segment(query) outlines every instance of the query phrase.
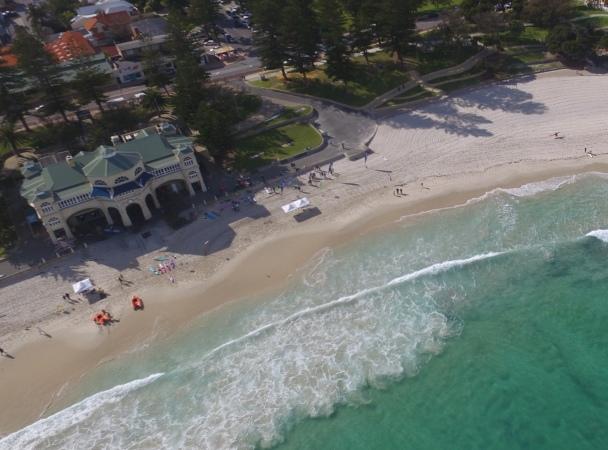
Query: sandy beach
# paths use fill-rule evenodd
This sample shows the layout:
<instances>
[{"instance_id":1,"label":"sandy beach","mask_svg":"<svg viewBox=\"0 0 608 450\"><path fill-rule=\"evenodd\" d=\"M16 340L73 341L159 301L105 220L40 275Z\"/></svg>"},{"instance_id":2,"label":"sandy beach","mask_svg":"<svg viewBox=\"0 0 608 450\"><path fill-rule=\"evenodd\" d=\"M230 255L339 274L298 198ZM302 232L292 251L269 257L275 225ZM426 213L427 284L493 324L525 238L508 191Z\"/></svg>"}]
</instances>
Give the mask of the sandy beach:
<instances>
[{"instance_id":1,"label":"sandy beach","mask_svg":"<svg viewBox=\"0 0 608 450\"><path fill-rule=\"evenodd\" d=\"M163 237L163 245L149 251L145 244L99 243L46 267L37 275L0 290L0 345L15 358L0 358L0 436L19 429L48 412L66 406L66 395L78 379L98 365L187 327L196 317L227 302L246 299L281 288L321 249L345 244L363 234L381 231L409 215L462 204L495 188L510 188L555 177L593 171L608 172L608 77L563 70L484 87L434 101L379 121L367 162L342 160L334 164L336 175L314 187L306 186L306 175L301 175L304 193L290 188L281 195L256 194L257 205L253 207L258 212L235 222L227 210L216 222L197 220L189 226ZM72 282L89 275L110 297L92 306L82 302L70 304L60 300ZM280 210L280 206L300 196L306 196L322 213L300 224ZM158 255L177 255L176 284L171 284L165 276L155 276L146 269ZM112 312L121 321L100 332L89 318L102 307ZM132 313L128 300L133 292L143 296L147 308L141 313ZM121 287L117 280L119 272L133 284ZM395 188L403 189L403 196L395 196Z\"/></svg>"}]
</instances>

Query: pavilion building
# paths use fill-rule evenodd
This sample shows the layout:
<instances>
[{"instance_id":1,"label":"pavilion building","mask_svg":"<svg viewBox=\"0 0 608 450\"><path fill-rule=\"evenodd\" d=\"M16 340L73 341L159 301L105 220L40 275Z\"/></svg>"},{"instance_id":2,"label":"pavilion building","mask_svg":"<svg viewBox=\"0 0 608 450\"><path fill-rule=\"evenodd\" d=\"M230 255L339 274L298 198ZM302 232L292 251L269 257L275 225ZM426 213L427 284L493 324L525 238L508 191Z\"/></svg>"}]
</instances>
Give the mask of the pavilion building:
<instances>
[{"instance_id":1,"label":"pavilion building","mask_svg":"<svg viewBox=\"0 0 608 450\"><path fill-rule=\"evenodd\" d=\"M28 162L21 168L24 178L20 193L34 210L53 242L83 236L97 228L112 225L127 227L141 223L151 218L153 211L160 209L164 199L177 195L187 197L206 190L191 140L178 134L172 125L165 124L113 138L114 146L101 146L90 152L81 152L73 156L67 155L63 160Z\"/></svg>"}]
</instances>

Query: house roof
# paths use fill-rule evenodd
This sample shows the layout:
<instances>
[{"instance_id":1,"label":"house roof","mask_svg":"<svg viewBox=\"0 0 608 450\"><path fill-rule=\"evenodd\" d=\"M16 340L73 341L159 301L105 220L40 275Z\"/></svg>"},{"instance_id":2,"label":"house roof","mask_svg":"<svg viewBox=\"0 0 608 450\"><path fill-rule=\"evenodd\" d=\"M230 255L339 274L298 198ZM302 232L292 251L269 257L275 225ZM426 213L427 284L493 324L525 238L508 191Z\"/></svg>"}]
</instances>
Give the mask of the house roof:
<instances>
[{"instance_id":1,"label":"house roof","mask_svg":"<svg viewBox=\"0 0 608 450\"><path fill-rule=\"evenodd\" d=\"M0 47L0 67L12 67L17 65L17 60L16 56L12 53L11 46Z\"/></svg>"},{"instance_id":2,"label":"house roof","mask_svg":"<svg viewBox=\"0 0 608 450\"><path fill-rule=\"evenodd\" d=\"M119 11L110 13L106 13L102 11L92 18L88 19L84 22L84 28L90 32L98 23L109 27L116 26L125 26L131 23L131 17L127 11Z\"/></svg>"},{"instance_id":3,"label":"house roof","mask_svg":"<svg viewBox=\"0 0 608 450\"><path fill-rule=\"evenodd\" d=\"M145 164L155 161L174 156L173 148L166 138L157 134L149 135L137 138L125 143L118 144L117 147L121 152L125 152L137 151L141 148L145 148L145 151L140 152Z\"/></svg>"},{"instance_id":4,"label":"house roof","mask_svg":"<svg viewBox=\"0 0 608 450\"><path fill-rule=\"evenodd\" d=\"M157 134L143 133L131 141L113 146L101 146L91 152L81 152L74 156L70 164L66 162L54 163L44 167L38 165L25 167L21 170L25 177L21 187L21 195L31 201L37 198L53 197L58 200L69 198L80 193L91 193L92 186L91 182L98 178L111 177L130 169L140 162L144 163L150 168L163 167L162 161L168 158L174 158L178 152L191 152L188 146L193 143L189 138L181 136L167 137Z\"/></svg>"},{"instance_id":5,"label":"house roof","mask_svg":"<svg viewBox=\"0 0 608 450\"><path fill-rule=\"evenodd\" d=\"M90 56L95 54L95 50L89 42L82 34L72 31L67 31L60 34L60 36L54 41L46 45L46 50L54 56L57 60L61 62L84 56Z\"/></svg>"},{"instance_id":6,"label":"house roof","mask_svg":"<svg viewBox=\"0 0 608 450\"><path fill-rule=\"evenodd\" d=\"M149 37L166 34L168 26L167 22L164 18L160 17L152 17L139 20L131 23L130 27L134 36L138 36L140 35Z\"/></svg>"},{"instance_id":7,"label":"house roof","mask_svg":"<svg viewBox=\"0 0 608 450\"><path fill-rule=\"evenodd\" d=\"M123 0L106 0L108 1L99 2L93 5L89 5L78 8L76 12L77 16L92 16L100 12L111 13L119 11L125 11L138 10L132 4Z\"/></svg>"},{"instance_id":8,"label":"house roof","mask_svg":"<svg viewBox=\"0 0 608 450\"><path fill-rule=\"evenodd\" d=\"M139 153L126 151L114 147L100 146L95 151L95 156L82 168L82 172L89 178L104 177L113 176L130 169L135 166L141 161L142 157Z\"/></svg>"}]
</instances>

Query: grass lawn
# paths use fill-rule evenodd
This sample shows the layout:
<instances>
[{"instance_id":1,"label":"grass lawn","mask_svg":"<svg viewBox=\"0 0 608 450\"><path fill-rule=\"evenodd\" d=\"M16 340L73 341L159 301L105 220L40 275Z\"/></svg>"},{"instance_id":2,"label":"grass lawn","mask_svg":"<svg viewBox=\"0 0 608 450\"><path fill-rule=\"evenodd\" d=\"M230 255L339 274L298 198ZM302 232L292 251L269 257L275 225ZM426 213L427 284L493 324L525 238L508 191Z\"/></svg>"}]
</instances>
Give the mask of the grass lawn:
<instances>
[{"instance_id":1,"label":"grass lawn","mask_svg":"<svg viewBox=\"0 0 608 450\"><path fill-rule=\"evenodd\" d=\"M438 13L444 10L455 6L459 6L463 0L451 0L439 6L431 0L427 0L419 7L417 12L420 14L425 14Z\"/></svg>"},{"instance_id":2,"label":"grass lawn","mask_svg":"<svg viewBox=\"0 0 608 450\"><path fill-rule=\"evenodd\" d=\"M469 58L481 51L481 48L470 46L466 47L454 46L437 46L431 51L419 51L415 54L406 56L406 62L409 68L415 68L421 74L426 74L460 64Z\"/></svg>"},{"instance_id":3,"label":"grass lawn","mask_svg":"<svg viewBox=\"0 0 608 450\"><path fill-rule=\"evenodd\" d=\"M265 165L277 160L281 160L298 154L303 152L310 148L314 148L318 146L322 143L322 137L316 129L307 124L292 124L263 132L257 135L248 137L237 141L233 164L235 169L239 170L244 169L248 170Z\"/></svg>"},{"instance_id":4,"label":"grass lawn","mask_svg":"<svg viewBox=\"0 0 608 450\"><path fill-rule=\"evenodd\" d=\"M582 25L590 25L594 27L599 28L608 27L608 14L596 17L587 17L577 20L576 19L576 23Z\"/></svg>"},{"instance_id":5,"label":"grass lawn","mask_svg":"<svg viewBox=\"0 0 608 450\"><path fill-rule=\"evenodd\" d=\"M277 78L270 78L264 81L254 81L250 83L257 87L285 90L325 98L354 106L362 106L368 103L378 96L392 89L409 80L407 74L396 64L392 62L386 53L380 52L369 56L370 64L366 64L363 57L353 58L354 65L353 76L354 80L349 82L345 85L341 82L330 80L321 68L312 71L307 74L307 80L303 79L301 75L294 72L289 73L289 79L285 81L279 74Z\"/></svg>"},{"instance_id":6,"label":"grass lawn","mask_svg":"<svg viewBox=\"0 0 608 450\"><path fill-rule=\"evenodd\" d=\"M506 32L501 33L501 42L504 46L517 45L544 45L549 30L547 29L534 26L529 26L524 28L522 32L517 34Z\"/></svg>"},{"instance_id":7,"label":"grass lawn","mask_svg":"<svg viewBox=\"0 0 608 450\"><path fill-rule=\"evenodd\" d=\"M287 107L276 117L266 121L261 124L264 127L268 127L273 126L285 121L308 115L312 112L313 108L308 105L303 105L298 107Z\"/></svg>"}]
</instances>

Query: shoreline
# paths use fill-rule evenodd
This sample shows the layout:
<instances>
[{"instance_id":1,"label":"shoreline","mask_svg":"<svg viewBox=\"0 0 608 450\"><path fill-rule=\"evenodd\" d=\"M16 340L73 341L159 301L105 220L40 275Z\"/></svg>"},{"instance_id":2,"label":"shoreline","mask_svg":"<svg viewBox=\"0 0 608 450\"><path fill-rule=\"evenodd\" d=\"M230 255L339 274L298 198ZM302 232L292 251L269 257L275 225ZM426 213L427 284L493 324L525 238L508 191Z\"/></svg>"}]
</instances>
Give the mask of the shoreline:
<instances>
[{"instance_id":1,"label":"shoreline","mask_svg":"<svg viewBox=\"0 0 608 450\"><path fill-rule=\"evenodd\" d=\"M266 196L259 192L257 206L244 206L242 216L226 211L215 222L198 220L180 230L163 235L159 228L155 245L148 245L135 235L111 240L72 256L36 276L2 289L0 343L16 359L0 358L0 436L19 429L45 414L65 407L79 380L107 361L127 356L135 347L161 341L191 327L198 317L226 304L252 299L285 288L314 255L323 248L343 246L362 236L382 232L420 214L460 206L498 188L515 188L530 183L591 172L608 172L608 153L605 149L608 77L584 76L565 70L539 76L532 80L508 81L451 97L381 121L371 145L374 152L367 162L342 160L335 164L337 175L312 187L305 186L306 175L301 176L304 192L287 190L284 195ZM83 302L57 310L57 300L69 287L70 281L85 274L110 295L92 306ZM300 223L280 210L280 206L302 195L307 195L322 214ZM146 266L153 264L155 255L178 255L177 284L173 285L164 277L151 275ZM100 331L90 321L91 314L104 307L121 321ZM127 299L136 292L144 299L146 310L134 314ZM122 274L134 284L125 288L116 283L117 275ZM406 197L395 197L394 188L402 187ZM566 138L551 138L556 129ZM582 150L588 147L595 157L591 158Z\"/></svg>"},{"instance_id":2,"label":"shoreline","mask_svg":"<svg viewBox=\"0 0 608 450\"><path fill-rule=\"evenodd\" d=\"M0 433L5 436L41 418L46 412L59 410L70 405L64 401L73 385L96 368L108 361L126 356L133 347L132 342L151 344L188 330L199 317L227 304L274 292L287 286L293 277L319 250L345 245L359 237L382 232L400 224L402 220L448 208L459 207L496 189L507 189L554 178L596 172L608 172L608 155L604 161L555 161L551 163L521 163L487 170L475 177L468 174L444 178L441 184L434 183L432 190L407 199L386 198L374 207L374 216L369 218L370 206L359 208L353 219L306 225L300 229L290 230L253 245L210 278L207 287L201 290L200 283L189 283L176 289L166 288L146 296L146 310L142 313L126 314L120 317L120 323L100 333L87 322L82 327L65 330L52 328L50 332L63 334L55 339L24 341L15 353L20 366L1 363L0 395L6 407L0 415ZM44 377L40 377L37 369L40 360L53 361L53 367L47 367ZM271 262L262 268L250 264L257 260ZM248 268L236 284L234 274L244 268ZM22 398L37 399L24 404ZM387 192L380 192L381 197L386 197ZM199 299L214 299L203 303Z\"/></svg>"}]
</instances>

